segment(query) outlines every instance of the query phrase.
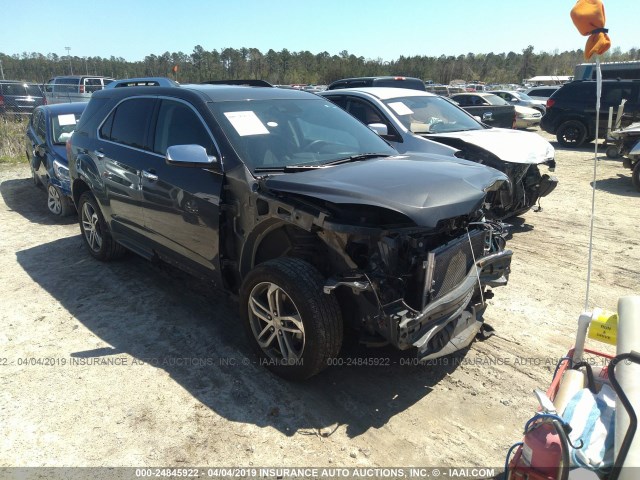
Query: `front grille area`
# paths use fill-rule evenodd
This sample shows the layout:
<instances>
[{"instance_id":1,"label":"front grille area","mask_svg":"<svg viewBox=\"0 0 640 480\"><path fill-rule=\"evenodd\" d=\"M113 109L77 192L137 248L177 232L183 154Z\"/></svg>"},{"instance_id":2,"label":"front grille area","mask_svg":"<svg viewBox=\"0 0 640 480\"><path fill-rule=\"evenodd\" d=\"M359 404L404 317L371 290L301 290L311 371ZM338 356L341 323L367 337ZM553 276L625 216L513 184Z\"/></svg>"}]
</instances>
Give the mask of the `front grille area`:
<instances>
[{"instance_id":1,"label":"front grille area","mask_svg":"<svg viewBox=\"0 0 640 480\"><path fill-rule=\"evenodd\" d=\"M433 301L445 295L456 287L464 279L474 263L474 254L476 260L484 256L485 240L488 232L482 230L473 230L469 236L465 235L458 238L432 251L434 255L434 263L430 301ZM469 240L470 235L471 243Z\"/></svg>"}]
</instances>

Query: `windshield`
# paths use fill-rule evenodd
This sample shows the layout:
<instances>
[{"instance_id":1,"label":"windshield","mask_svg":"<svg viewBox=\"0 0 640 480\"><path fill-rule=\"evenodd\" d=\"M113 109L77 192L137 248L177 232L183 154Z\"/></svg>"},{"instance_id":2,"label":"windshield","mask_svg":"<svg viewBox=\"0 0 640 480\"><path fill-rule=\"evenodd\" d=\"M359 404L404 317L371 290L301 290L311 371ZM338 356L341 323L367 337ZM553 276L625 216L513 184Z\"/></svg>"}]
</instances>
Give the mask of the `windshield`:
<instances>
[{"instance_id":1,"label":"windshield","mask_svg":"<svg viewBox=\"0 0 640 480\"><path fill-rule=\"evenodd\" d=\"M211 103L210 107L238 155L251 170L260 169L276 169L295 166L318 166L366 154L397 155L397 151L392 148L374 132L340 108L325 100L318 97L302 99L276 99L245 101L234 101Z\"/></svg>"},{"instance_id":2,"label":"windshield","mask_svg":"<svg viewBox=\"0 0 640 480\"><path fill-rule=\"evenodd\" d=\"M82 113L69 113L67 114L51 115L51 120L52 140L54 144L65 144L66 142L71 136Z\"/></svg>"},{"instance_id":3,"label":"windshield","mask_svg":"<svg viewBox=\"0 0 640 480\"><path fill-rule=\"evenodd\" d=\"M518 92L514 94L519 97L521 99L527 101L532 101L533 99L526 94L521 92Z\"/></svg>"},{"instance_id":4,"label":"windshield","mask_svg":"<svg viewBox=\"0 0 640 480\"><path fill-rule=\"evenodd\" d=\"M507 101L496 95L492 94L485 94L487 95L483 95L483 99L485 100L492 105L510 105Z\"/></svg>"},{"instance_id":5,"label":"windshield","mask_svg":"<svg viewBox=\"0 0 640 480\"><path fill-rule=\"evenodd\" d=\"M398 97L383 101L395 114L399 121L412 132L418 134L429 134L483 129L482 125L461 109L442 97L426 96L416 96Z\"/></svg>"}]
</instances>

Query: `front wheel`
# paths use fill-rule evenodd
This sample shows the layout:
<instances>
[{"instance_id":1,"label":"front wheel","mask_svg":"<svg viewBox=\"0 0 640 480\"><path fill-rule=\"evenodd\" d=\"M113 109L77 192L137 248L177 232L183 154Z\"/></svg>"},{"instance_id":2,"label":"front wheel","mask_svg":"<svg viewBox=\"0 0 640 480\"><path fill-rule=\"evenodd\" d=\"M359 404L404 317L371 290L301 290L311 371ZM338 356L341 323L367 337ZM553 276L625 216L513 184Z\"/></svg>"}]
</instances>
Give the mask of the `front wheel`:
<instances>
[{"instance_id":1,"label":"front wheel","mask_svg":"<svg viewBox=\"0 0 640 480\"><path fill-rule=\"evenodd\" d=\"M556 137L559 144L564 147L575 148L580 147L585 141L587 137L587 131L586 127L582 122L575 120L569 120L561 124L558 128L556 133Z\"/></svg>"},{"instance_id":2,"label":"front wheel","mask_svg":"<svg viewBox=\"0 0 640 480\"><path fill-rule=\"evenodd\" d=\"M632 182L635 188L639 191L640 191L640 160L638 160L635 165L632 171Z\"/></svg>"},{"instance_id":3,"label":"front wheel","mask_svg":"<svg viewBox=\"0 0 640 480\"><path fill-rule=\"evenodd\" d=\"M102 261L109 261L123 255L126 250L112 238L108 227L95 198L88 190L81 195L78 204L78 208L80 227L83 239L88 248L91 255L95 258Z\"/></svg>"},{"instance_id":4,"label":"front wheel","mask_svg":"<svg viewBox=\"0 0 640 480\"><path fill-rule=\"evenodd\" d=\"M318 373L328 365L331 358L337 355L342 344L343 328L339 306L335 296L323 293L323 279L315 268L301 259L284 257L264 262L249 273L243 283L240 293L241 316L253 344L261 358L261 363L278 375L289 380L304 380Z\"/></svg>"},{"instance_id":5,"label":"front wheel","mask_svg":"<svg viewBox=\"0 0 640 480\"><path fill-rule=\"evenodd\" d=\"M47 205L50 212L57 216L64 217L73 213L73 206L68 197L61 192L59 188L49 183L47 190L48 196L47 201Z\"/></svg>"}]
</instances>

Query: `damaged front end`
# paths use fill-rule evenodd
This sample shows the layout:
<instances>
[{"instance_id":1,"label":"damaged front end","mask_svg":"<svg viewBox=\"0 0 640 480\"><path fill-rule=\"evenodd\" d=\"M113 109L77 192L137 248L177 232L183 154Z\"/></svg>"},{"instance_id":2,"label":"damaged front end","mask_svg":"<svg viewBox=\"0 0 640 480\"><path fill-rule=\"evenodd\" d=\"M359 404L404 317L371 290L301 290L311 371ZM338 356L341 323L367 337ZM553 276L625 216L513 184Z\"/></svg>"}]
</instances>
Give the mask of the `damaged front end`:
<instances>
[{"instance_id":1,"label":"damaged front end","mask_svg":"<svg viewBox=\"0 0 640 480\"><path fill-rule=\"evenodd\" d=\"M374 237L333 233L346 245L345 250L357 264L358 268L330 278L323 288L326 294L338 293L342 305L349 301L360 330L369 335L380 336L396 347L403 350L415 347L419 358L424 360L449 354L468 346L481 328L486 301L492 295L486 288L506 285L510 269L512 252L505 249L504 231L501 224L481 220L471 221L467 216L441 222L436 229L425 231L411 229L387 230Z\"/></svg>"},{"instance_id":2,"label":"damaged front end","mask_svg":"<svg viewBox=\"0 0 640 480\"><path fill-rule=\"evenodd\" d=\"M294 224L314 236L320 245L314 245L310 237L301 243L292 240L286 251L311 263L326 279L323 293L336 296L346 322L370 343L388 342L401 350L416 348L421 360L448 354L467 346L481 327L490 287L505 285L508 278L512 252L505 249L505 232L501 223L486 221L482 207L488 195L498 191L508 179L503 173L471 162L403 157L394 157L302 172L276 175L262 179L257 192L269 205L257 219ZM258 261L266 257L257 252L253 257Z\"/></svg>"}]
</instances>

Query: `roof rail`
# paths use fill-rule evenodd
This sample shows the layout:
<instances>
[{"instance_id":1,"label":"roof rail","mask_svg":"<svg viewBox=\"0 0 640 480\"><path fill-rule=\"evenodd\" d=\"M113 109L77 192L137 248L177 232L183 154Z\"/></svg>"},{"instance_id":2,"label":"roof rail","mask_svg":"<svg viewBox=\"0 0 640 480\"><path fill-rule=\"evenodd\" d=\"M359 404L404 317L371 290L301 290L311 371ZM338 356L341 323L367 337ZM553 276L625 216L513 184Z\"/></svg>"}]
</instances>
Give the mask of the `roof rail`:
<instances>
[{"instance_id":1,"label":"roof rail","mask_svg":"<svg viewBox=\"0 0 640 480\"><path fill-rule=\"evenodd\" d=\"M263 87L273 87L273 85L263 80L257 80L249 79L245 80L241 79L230 79L228 80L214 80L202 82L202 84L221 85L235 85L240 86Z\"/></svg>"}]
</instances>

